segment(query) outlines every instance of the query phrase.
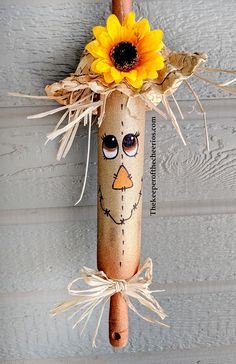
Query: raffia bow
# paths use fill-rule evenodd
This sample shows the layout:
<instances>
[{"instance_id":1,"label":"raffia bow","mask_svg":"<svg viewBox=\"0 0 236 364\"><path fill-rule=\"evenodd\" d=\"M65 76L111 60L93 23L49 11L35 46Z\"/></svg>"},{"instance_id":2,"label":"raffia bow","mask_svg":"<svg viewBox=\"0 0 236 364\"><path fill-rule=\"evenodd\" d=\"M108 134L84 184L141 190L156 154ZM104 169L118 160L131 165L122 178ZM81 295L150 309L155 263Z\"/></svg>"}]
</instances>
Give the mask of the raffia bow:
<instances>
[{"instance_id":1,"label":"raffia bow","mask_svg":"<svg viewBox=\"0 0 236 364\"><path fill-rule=\"evenodd\" d=\"M168 327L168 325L162 323L154 318L141 314L132 303L130 297L135 299L149 310L153 312L163 320L167 316L162 308L152 294L155 292L163 292L163 290L150 290L149 286L152 282L152 262L151 258L147 258L144 263L136 274L128 280L121 280L108 278L106 274L102 271L97 271L90 268L84 267L80 271L80 277L72 281L68 286L68 293L76 298L66 301L54 308L51 312L53 316L73 308L77 308L69 318L70 320L80 312L82 312L79 318L75 323L73 327L74 328L83 321L85 320L81 333L83 333L95 308L101 304L101 308L98 320L93 336L92 343L93 347L96 347L96 339L106 303L109 301L110 297L116 293L121 293L126 301L129 308L146 321ZM83 280L90 288L84 290L73 288L74 286L79 280Z\"/></svg>"}]
</instances>

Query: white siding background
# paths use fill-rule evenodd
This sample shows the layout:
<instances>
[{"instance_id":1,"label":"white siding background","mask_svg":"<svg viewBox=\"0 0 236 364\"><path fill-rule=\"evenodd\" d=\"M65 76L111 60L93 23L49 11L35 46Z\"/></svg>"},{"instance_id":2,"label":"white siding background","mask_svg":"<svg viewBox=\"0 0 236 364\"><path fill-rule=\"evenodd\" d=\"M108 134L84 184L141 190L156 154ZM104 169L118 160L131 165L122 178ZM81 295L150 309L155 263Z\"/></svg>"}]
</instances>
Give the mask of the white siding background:
<instances>
[{"instance_id":1,"label":"white siding background","mask_svg":"<svg viewBox=\"0 0 236 364\"><path fill-rule=\"evenodd\" d=\"M57 141L44 146L45 136L57 122L55 117L30 121L25 116L46 109L43 102L7 97L7 91L20 91L34 95L43 94L44 85L62 78L75 69L84 45L90 38L91 27L104 22L109 12L109 1L95 0L0 0L0 86L0 269L1 273L0 294L0 363L64 364L87 363L236 364L236 358L236 177L236 106L233 97L198 81L193 83L205 106L208 116L211 151L207 152L205 146L203 124L200 114L191 111L194 101L184 88L177 95L186 117L181 123L188 145L184 147L170 124L158 118L158 215L149 217L150 183L150 120L153 113L147 113L147 135L142 257L152 256L154 263L154 281L167 290L158 298L169 314L170 330L147 324L130 312L130 338L127 347L119 352L108 345L106 310L97 342L98 348L92 350L90 342L95 318L91 322L84 338L80 338L78 330L71 330L71 323L66 320L66 314L51 320L48 314L51 307L66 297L65 287L69 281L77 276L82 265L96 267L96 127L93 131L91 160L86 194L80 207L72 207L81 191L85 162L87 132L82 127L66 160L56 161ZM136 0L135 5L136 14L148 17L154 27L159 26L165 31L165 43L174 50L205 51L209 54L209 66L236 68L236 11L235 0L158 0Z\"/></svg>"}]
</instances>

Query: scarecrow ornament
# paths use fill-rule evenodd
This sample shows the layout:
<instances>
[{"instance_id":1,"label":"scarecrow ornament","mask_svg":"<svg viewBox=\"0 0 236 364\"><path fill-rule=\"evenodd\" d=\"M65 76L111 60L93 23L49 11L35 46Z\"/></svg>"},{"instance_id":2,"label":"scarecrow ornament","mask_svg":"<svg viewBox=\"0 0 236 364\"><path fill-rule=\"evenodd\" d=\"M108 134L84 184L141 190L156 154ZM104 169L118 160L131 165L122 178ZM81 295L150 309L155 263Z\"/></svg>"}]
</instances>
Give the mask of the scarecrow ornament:
<instances>
[{"instance_id":1,"label":"scarecrow ornament","mask_svg":"<svg viewBox=\"0 0 236 364\"><path fill-rule=\"evenodd\" d=\"M150 257L140 266L142 205L144 153L145 112L148 108L154 110L162 117L171 121L184 144L186 143L168 99L172 97L182 118L182 113L173 93L184 83L192 93L203 115L207 147L209 150L209 142L205 112L199 99L188 80L192 76L236 95L236 90L231 85L236 79L223 83L217 83L203 76L202 72L223 72L234 75L235 71L202 67L207 58L206 53L172 52L163 44L163 33L160 29L151 30L147 19L135 20L135 14L132 10L132 0L112 0L112 14L108 18L105 26L97 26L93 28L94 39L87 44L76 71L67 78L46 87L47 96L34 98L45 98L57 100L61 107L28 118L41 118L63 110L61 118L52 133L48 135L48 141L62 135L57 156L58 161L67 155L80 124L88 125L88 148L84 182L78 204L81 200L85 189L89 162L91 127L95 121L98 126L97 241L97 270L84 267L80 270L80 277L68 284L68 293L74 297L51 310L53 315L74 308L71 318L77 318L74 327L83 322L83 332L89 321L95 308L100 307L100 313L93 337L94 346L106 303L110 300L109 325L109 337L111 345L124 348L128 340L128 307L146 321L168 326L158 319L165 320L166 314L153 295L154 291L149 289L152 279L152 261ZM152 318L140 313L133 302L135 299L153 314ZM90 288L79 289L79 282L81 278Z\"/></svg>"}]
</instances>

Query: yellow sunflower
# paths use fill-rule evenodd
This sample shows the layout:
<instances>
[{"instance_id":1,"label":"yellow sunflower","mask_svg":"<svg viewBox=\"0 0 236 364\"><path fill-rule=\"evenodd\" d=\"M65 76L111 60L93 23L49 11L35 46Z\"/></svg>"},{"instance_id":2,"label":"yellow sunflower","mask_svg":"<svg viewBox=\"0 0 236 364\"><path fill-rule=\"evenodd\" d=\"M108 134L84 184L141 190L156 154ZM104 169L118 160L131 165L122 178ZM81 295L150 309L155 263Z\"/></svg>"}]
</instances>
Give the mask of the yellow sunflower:
<instances>
[{"instance_id":1,"label":"yellow sunflower","mask_svg":"<svg viewBox=\"0 0 236 364\"><path fill-rule=\"evenodd\" d=\"M162 41L163 33L161 30L150 30L150 26L147 19L142 19L136 22L134 12L130 12L125 18L122 25L114 14L110 15L107 20L106 27L100 26L94 26L93 31L95 39L86 45L86 49L95 59L91 66L92 71L99 74L103 74L105 82L109 84L113 82L118 83L125 80L132 86L137 89L141 87L144 79L154 79L158 77L157 71L164 68L164 59L158 52L162 49L163 45Z\"/></svg>"}]
</instances>

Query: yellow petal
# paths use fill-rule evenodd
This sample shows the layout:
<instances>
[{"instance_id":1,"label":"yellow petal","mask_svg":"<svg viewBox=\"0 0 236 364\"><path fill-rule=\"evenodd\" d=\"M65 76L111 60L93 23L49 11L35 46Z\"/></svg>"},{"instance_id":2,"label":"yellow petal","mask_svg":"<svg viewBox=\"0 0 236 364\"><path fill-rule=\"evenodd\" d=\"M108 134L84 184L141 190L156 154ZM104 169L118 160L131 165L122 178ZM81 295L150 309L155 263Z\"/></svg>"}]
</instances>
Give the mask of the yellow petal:
<instances>
[{"instance_id":1,"label":"yellow petal","mask_svg":"<svg viewBox=\"0 0 236 364\"><path fill-rule=\"evenodd\" d=\"M107 49L108 52L110 52L110 50L114 44L114 43L111 39L108 33L106 32L108 31L103 31L103 32L99 34L98 38L99 42L103 47Z\"/></svg>"},{"instance_id":2,"label":"yellow petal","mask_svg":"<svg viewBox=\"0 0 236 364\"><path fill-rule=\"evenodd\" d=\"M139 66L141 67L137 67L138 77L140 79L145 79L147 76L147 72L145 68L146 67Z\"/></svg>"},{"instance_id":3,"label":"yellow petal","mask_svg":"<svg viewBox=\"0 0 236 364\"><path fill-rule=\"evenodd\" d=\"M136 81L137 75L137 70L132 70L128 72L122 72L122 76L125 78L127 78L127 80Z\"/></svg>"},{"instance_id":4,"label":"yellow petal","mask_svg":"<svg viewBox=\"0 0 236 364\"><path fill-rule=\"evenodd\" d=\"M137 77L136 81L133 81L129 80L129 84L135 88L137 89L141 88L143 84L143 80L138 78Z\"/></svg>"},{"instance_id":5,"label":"yellow petal","mask_svg":"<svg viewBox=\"0 0 236 364\"><path fill-rule=\"evenodd\" d=\"M149 61L156 57L157 53L156 51L152 52L154 51L150 52L147 52L141 55L140 57L140 61L142 64L146 62L150 62Z\"/></svg>"},{"instance_id":6,"label":"yellow petal","mask_svg":"<svg viewBox=\"0 0 236 364\"><path fill-rule=\"evenodd\" d=\"M143 37L143 39L139 42L138 47L139 52L142 53L150 52L160 50L160 48L163 36L163 32L160 30L154 30L152 31Z\"/></svg>"},{"instance_id":7,"label":"yellow petal","mask_svg":"<svg viewBox=\"0 0 236 364\"><path fill-rule=\"evenodd\" d=\"M160 70L164 68L164 60L163 56L159 54L155 54L149 59L144 62L142 62L142 65L147 69L151 69Z\"/></svg>"},{"instance_id":8,"label":"yellow petal","mask_svg":"<svg viewBox=\"0 0 236 364\"><path fill-rule=\"evenodd\" d=\"M105 82L109 84L113 82L114 80L114 79L111 74L110 72L106 72L108 73L104 73L104 78Z\"/></svg>"},{"instance_id":9,"label":"yellow petal","mask_svg":"<svg viewBox=\"0 0 236 364\"><path fill-rule=\"evenodd\" d=\"M164 68L165 66L164 60L163 56L159 54L159 55L156 56L155 62L155 66L156 70L160 70Z\"/></svg>"},{"instance_id":10,"label":"yellow petal","mask_svg":"<svg viewBox=\"0 0 236 364\"><path fill-rule=\"evenodd\" d=\"M113 14L109 16L107 20L107 29L108 33L111 38L113 42L119 42L120 38L120 33L121 25L117 17Z\"/></svg>"},{"instance_id":11,"label":"yellow petal","mask_svg":"<svg viewBox=\"0 0 236 364\"><path fill-rule=\"evenodd\" d=\"M123 41L127 41L128 39L127 40L128 33L128 29L124 26L122 24L120 31L120 40Z\"/></svg>"},{"instance_id":12,"label":"yellow petal","mask_svg":"<svg viewBox=\"0 0 236 364\"><path fill-rule=\"evenodd\" d=\"M129 28L132 28L135 24L135 13L132 11L128 13L125 17L124 22L123 20L123 25Z\"/></svg>"},{"instance_id":13,"label":"yellow petal","mask_svg":"<svg viewBox=\"0 0 236 364\"><path fill-rule=\"evenodd\" d=\"M162 41L161 43L160 41L159 46L157 46L156 51L158 52L164 47L164 43Z\"/></svg>"},{"instance_id":14,"label":"yellow petal","mask_svg":"<svg viewBox=\"0 0 236 364\"><path fill-rule=\"evenodd\" d=\"M94 26L92 30L95 37L96 38L98 38L101 33L107 30L106 29L106 28L102 26Z\"/></svg>"},{"instance_id":15,"label":"yellow petal","mask_svg":"<svg viewBox=\"0 0 236 364\"><path fill-rule=\"evenodd\" d=\"M128 28L125 26L121 26L120 33L120 41L128 41L134 43L132 44L136 44L137 40L137 36L136 38L134 31L133 30Z\"/></svg>"},{"instance_id":16,"label":"yellow petal","mask_svg":"<svg viewBox=\"0 0 236 364\"><path fill-rule=\"evenodd\" d=\"M96 60L92 63L91 68L93 72L98 73L109 72L111 68L111 67L106 61L102 59L97 59L99 60Z\"/></svg>"},{"instance_id":17,"label":"yellow petal","mask_svg":"<svg viewBox=\"0 0 236 364\"><path fill-rule=\"evenodd\" d=\"M90 68L91 68L92 72L97 73L96 68L96 64L101 60L99 59L95 59L97 60L93 61Z\"/></svg>"},{"instance_id":18,"label":"yellow petal","mask_svg":"<svg viewBox=\"0 0 236 364\"><path fill-rule=\"evenodd\" d=\"M94 40L87 44L85 48L93 57L98 58L108 58L109 56L107 50L100 46L100 43L96 40Z\"/></svg>"},{"instance_id":19,"label":"yellow petal","mask_svg":"<svg viewBox=\"0 0 236 364\"><path fill-rule=\"evenodd\" d=\"M124 77L122 76L121 72L114 67L112 67L111 70L111 75L116 83L117 83L121 82Z\"/></svg>"},{"instance_id":20,"label":"yellow petal","mask_svg":"<svg viewBox=\"0 0 236 364\"><path fill-rule=\"evenodd\" d=\"M156 79L158 75L157 71L153 70L147 70L147 73L146 78L151 79Z\"/></svg>"},{"instance_id":21,"label":"yellow petal","mask_svg":"<svg viewBox=\"0 0 236 364\"><path fill-rule=\"evenodd\" d=\"M139 41L140 40L141 40L144 36L150 32L150 28L149 21L146 19L142 19L136 23L134 29L134 31Z\"/></svg>"}]
</instances>

